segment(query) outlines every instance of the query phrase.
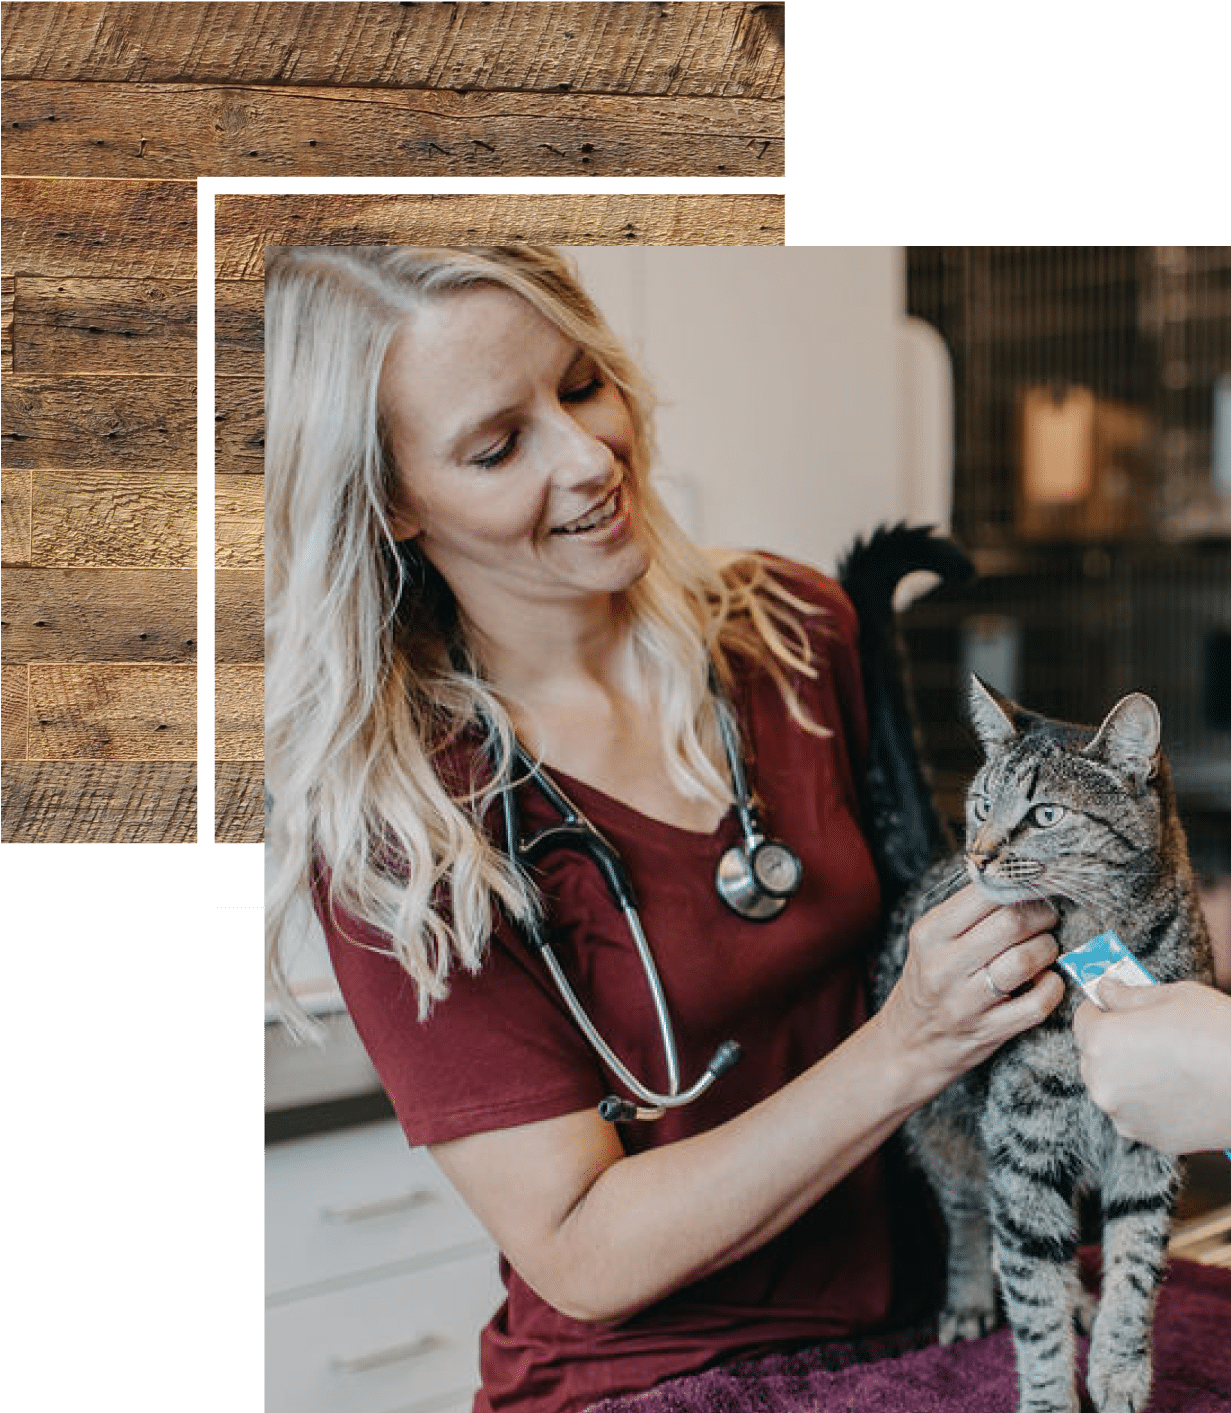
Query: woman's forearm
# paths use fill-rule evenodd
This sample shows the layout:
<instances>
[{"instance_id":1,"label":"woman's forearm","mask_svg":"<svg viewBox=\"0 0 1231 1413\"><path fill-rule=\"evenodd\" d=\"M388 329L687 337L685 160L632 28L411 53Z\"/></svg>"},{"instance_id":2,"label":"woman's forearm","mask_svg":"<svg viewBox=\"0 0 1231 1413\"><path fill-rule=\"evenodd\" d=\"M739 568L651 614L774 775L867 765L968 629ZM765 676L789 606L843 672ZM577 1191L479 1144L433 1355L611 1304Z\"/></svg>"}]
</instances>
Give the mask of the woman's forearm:
<instances>
[{"instance_id":1,"label":"woman's forearm","mask_svg":"<svg viewBox=\"0 0 1231 1413\"><path fill-rule=\"evenodd\" d=\"M562 1263L575 1275L575 1293L556 1292L556 1302L579 1319L610 1320L624 1317L755 1250L792 1224L877 1149L926 1096L917 1074L900 1061L879 1018L874 1018L823 1060L781 1090L720 1127L685 1140L639 1154L605 1168L560 1227L559 1239L576 1256Z\"/></svg>"},{"instance_id":2,"label":"woman's forearm","mask_svg":"<svg viewBox=\"0 0 1231 1413\"><path fill-rule=\"evenodd\" d=\"M525 1280L548 1302L576 1318L601 1321L623 1318L753 1251L789 1226L886 1140L906 1116L1010 1037L1042 1019L1062 999L1064 983L1046 969L1056 955L1051 909L1041 904L998 909L966 889L917 922L905 971L880 1012L801 1075L748 1110L711 1130L631 1156L624 1154L617 1134L591 1110L459 1139L432 1149L442 1166ZM1022 992L997 1001L980 972L994 958L1002 990Z\"/></svg>"}]
</instances>

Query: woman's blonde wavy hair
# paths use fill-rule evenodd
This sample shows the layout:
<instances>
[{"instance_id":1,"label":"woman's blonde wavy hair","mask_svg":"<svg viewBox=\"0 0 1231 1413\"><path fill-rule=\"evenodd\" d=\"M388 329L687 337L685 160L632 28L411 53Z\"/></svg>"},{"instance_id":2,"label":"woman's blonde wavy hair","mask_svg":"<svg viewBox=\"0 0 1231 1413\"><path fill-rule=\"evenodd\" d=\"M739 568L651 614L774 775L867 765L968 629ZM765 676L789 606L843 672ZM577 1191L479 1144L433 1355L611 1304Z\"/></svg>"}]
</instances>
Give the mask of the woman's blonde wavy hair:
<instances>
[{"instance_id":1,"label":"woman's blonde wavy hair","mask_svg":"<svg viewBox=\"0 0 1231 1413\"><path fill-rule=\"evenodd\" d=\"M265 317L267 930L269 981L291 1023L304 1020L289 991L285 963L306 923L314 879L328 878L323 901L377 928L415 983L421 1015L446 994L452 968L478 969L499 908L518 924L535 915L534 888L488 837L483 821L510 766L513 732L507 713L481 675L448 587L411 543L396 544L389 524L396 477L382 434L379 387L386 354L400 325L421 303L478 285L504 287L520 296L590 355L626 400L634 431L633 474L646 527L652 567L625 595L636 651L655 700L671 779L687 796L728 803L732 796L720 749L717 712L725 709L709 680L711 662L721 682L730 683L732 656L753 658L772 674L799 724L825 735L798 702L791 677L815 674L800 615L812 610L781 586L756 554L704 556L676 526L649 481L653 444L649 390L558 250L523 246L492 248L313 247L272 250L267 256ZM445 766L462 742L475 742L474 769L465 781Z\"/></svg>"}]
</instances>

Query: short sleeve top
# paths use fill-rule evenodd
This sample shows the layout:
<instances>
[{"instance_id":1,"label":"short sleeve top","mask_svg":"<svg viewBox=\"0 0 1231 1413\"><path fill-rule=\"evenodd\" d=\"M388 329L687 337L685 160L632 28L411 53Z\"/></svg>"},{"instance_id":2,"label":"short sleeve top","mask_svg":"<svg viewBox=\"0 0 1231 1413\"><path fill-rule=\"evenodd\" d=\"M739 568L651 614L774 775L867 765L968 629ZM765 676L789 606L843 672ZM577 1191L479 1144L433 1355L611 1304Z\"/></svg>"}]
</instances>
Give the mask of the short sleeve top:
<instances>
[{"instance_id":1,"label":"short sleeve top","mask_svg":"<svg viewBox=\"0 0 1231 1413\"><path fill-rule=\"evenodd\" d=\"M835 582L803 566L772 561L780 580L818 611L805 619L817 676L796 681L801 704L830 734L818 737L792 720L776 683L760 668L742 670L733 695L747 774L770 832L794 848L804 866L802 884L783 912L769 923L740 919L718 897L713 880L719 856L743 837L733 808L711 834L674 828L558 771L552 777L622 854L670 1008L685 1086L700 1074L721 1042L736 1039L744 1055L702 1098L655 1121L620 1125L622 1143L630 1153L710 1129L773 1093L831 1050L867 1018L864 976L881 906L876 874L860 825L857 781L867 740L854 610ZM877 1156L862 1164L794 1225L761 1249L629 1319L608 1325L574 1321L546 1304L502 1261L508 1299L483 1336L483 1386L475 1410L560 1413L720 1361L819 1339L882 1329L900 1314L882 1161ZM370 927L319 905L339 984L363 1041L411 1144L433 1143L583 1110L619 1089L570 1016L540 957L506 924L498 925L479 973L454 975L448 997L420 1022L413 985ZM635 1074L659 1091L667 1086L665 1062L645 977L625 923L595 865L572 851L544 858L538 873L553 949L604 1037ZM518 801L526 833L550 825L559 817L533 788L521 787Z\"/></svg>"}]
</instances>

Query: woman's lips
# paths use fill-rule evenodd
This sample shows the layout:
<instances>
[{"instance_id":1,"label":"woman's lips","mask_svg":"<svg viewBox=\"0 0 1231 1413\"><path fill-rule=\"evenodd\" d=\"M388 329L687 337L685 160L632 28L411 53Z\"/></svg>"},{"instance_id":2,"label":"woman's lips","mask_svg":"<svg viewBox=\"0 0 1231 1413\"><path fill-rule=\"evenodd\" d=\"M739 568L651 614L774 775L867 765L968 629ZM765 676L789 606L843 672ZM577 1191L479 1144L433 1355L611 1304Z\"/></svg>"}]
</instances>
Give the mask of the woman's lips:
<instances>
[{"instance_id":1,"label":"woman's lips","mask_svg":"<svg viewBox=\"0 0 1231 1413\"><path fill-rule=\"evenodd\" d=\"M588 533L604 527L615 518L622 508L622 482L616 485L601 501L584 514L552 530L551 534L562 535L576 535Z\"/></svg>"}]
</instances>

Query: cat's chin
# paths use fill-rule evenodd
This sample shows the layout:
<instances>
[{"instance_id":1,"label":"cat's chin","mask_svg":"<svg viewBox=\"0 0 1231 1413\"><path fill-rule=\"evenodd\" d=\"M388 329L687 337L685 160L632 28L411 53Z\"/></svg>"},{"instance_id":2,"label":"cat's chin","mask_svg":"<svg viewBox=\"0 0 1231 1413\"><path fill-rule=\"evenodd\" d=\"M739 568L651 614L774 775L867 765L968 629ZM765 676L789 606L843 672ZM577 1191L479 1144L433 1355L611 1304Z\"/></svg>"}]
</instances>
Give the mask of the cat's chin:
<instances>
[{"instance_id":1,"label":"cat's chin","mask_svg":"<svg viewBox=\"0 0 1231 1413\"><path fill-rule=\"evenodd\" d=\"M999 904L1008 904L1025 902L1038 899L1042 896L1037 887L1028 888L1022 885L999 880L978 874L973 869L969 872L972 880L982 893L992 901Z\"/></svg>"}]
</instances>

